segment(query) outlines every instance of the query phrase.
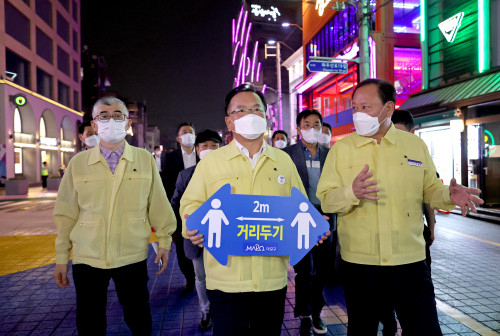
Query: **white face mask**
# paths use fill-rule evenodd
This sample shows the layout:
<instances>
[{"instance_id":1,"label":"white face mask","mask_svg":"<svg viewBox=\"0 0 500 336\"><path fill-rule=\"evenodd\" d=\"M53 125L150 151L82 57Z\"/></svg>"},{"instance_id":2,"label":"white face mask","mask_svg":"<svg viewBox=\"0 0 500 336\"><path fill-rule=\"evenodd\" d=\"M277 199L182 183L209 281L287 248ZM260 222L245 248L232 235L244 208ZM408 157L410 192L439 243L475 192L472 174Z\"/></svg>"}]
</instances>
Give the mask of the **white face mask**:
<instances>
[{"instance_id":1,"label":"white face mask","mask_svg":"<svg viewBox=\"0 0 500 336\"><path fill-rule=\"evenodd\" d=\"M160 157L161 155L161 151L156 151L155 153L157 157Z\"/></svg>"},{"instance_id":2,"label":"white face mask","mask_svg":"<svg viewBox=\"0 0 500 336\"><path fill-rule=\"evenodd\" d=\"M361 112L357 112L353 114L353 122L357 133L362 136L371 136L377 133L379 129L381 124L385 122L389 118L385 118L381 123L378 122L378 118L385 108L387 103L386 103L380 112L375 118L365 113Z\"/></svg>"},{"instance_id":3,"label":"white face mask","mask_svg":"<svg viewBox=\"0 0 500 336\"><path fill-rule=\"evenodd\" d=\"M113 119L111 119L107 122L97 121L98 128L98 132L99 136L104 142L112 144L118 143L124 139L126 135L126 131L125 127L129 124L125 121L118 122Z\"/></svg>"},{"instance_id":4,"label":"white face mask","mask_svg":"<svg viewBox=\"0 0 500 336\"><path fill-rule=\"evenodd\" d=\"M252 140L257 138L265 132L267 128L267 122L265 118L258 116L254 114L249 114L245 116L234 121L235 127L235 132L247 139Z\"/></svg>"},{"instance_id":5,"label":"white face mask","mask_svg":"<svg viewBox=\"0 0 500 336\"><path fill-rule=\"evenodd\" d=\"M285 148L287 144L287 142L283 140L277 140L275 143L275 147L281 149Z\"/></svg>"},{"instance_id":6,"label":"white face mask","mask_svg":"<svg viewBox=\"0 0 500 336\"><path fill-rule=\"evenodd\" d=\"M332 135L322 133L318 141L320 144L324 146L328 146L330 144L331 136Z\"/></svg>"},{"instance_id":7,"label":"white face mask","mask_svg":"<svg viewBox=\"0 0 500 336\"><path fill-rule=\"evenodd\" d=\"M310 128L309 130L302 130L301 128L301 134L303 138L307 143L312 144L316 144L320 138L322 131L321 129L318 130L314 128Z\"/></svg>"},{"instance_id":8,"label":"white face mask","mask_svg":"<svg viewBox=\"0 0 500 336\"><path fill-rule=\"evenodd\" d=\"M194 145L195 141L195 135L191 133L187 133L180 136L181 140L181 144L187 147L190 147Z\"/></svg>"},{"instance_id":9,"label":"white face mask","mask_svg":"<svg viewBox=\"0 0 500 336\"><path fill-rule=\"evenodd\" d=\"M205 149L207 150L200 151L199 156L200 160L207 154L212 151L214 150L212 149Z\"/></svg>"},{"instance_id":10,"label":"white face mask","mask_svg":"<svg viewBox=\"0 0 500 336\"><path fill-rule=\"evenodd\" d=\"M87 136L89 137L85 138L84 142L87 147L92 148L98 145L100 141L100 140L98 136L97 135L93 135L91 136Z\"/></svg>"}]
</instances>

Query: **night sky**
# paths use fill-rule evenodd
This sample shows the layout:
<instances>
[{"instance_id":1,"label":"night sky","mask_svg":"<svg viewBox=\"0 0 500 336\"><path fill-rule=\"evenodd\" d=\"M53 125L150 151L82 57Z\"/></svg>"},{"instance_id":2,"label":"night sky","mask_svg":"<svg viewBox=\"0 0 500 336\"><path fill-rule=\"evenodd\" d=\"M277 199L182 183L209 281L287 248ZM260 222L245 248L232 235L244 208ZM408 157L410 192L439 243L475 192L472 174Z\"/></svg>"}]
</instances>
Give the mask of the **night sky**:
<instances>
[{"instance_id":1,"label":"night sky","mask_svg":"<svg viewBox=\"0 0 500 336\"><path fill-rule=\"evenodd\" d=\"M175 136L175 129L180 122L187 121L193 122L198 132L206 128L217 129L224 128L224 96L232 88L231 43L231 20L237 16L241 7L240 1L228 0L193 0L98 1L83 0L81 4L82 44L88 46L91 53L105 57L111 84L110 90L117 91L120 96L147 101L148 123L160 127L163 137L167 136L171 141Z\"/></svg>"}]
</instances>

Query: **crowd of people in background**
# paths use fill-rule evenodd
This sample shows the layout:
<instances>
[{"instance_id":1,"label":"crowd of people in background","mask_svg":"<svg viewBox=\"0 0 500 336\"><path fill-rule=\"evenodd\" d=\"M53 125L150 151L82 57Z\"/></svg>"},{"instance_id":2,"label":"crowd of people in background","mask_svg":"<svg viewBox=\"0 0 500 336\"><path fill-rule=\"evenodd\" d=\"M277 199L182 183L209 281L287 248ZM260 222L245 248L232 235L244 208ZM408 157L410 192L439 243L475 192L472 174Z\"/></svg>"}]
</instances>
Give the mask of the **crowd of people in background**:
<instances>
[{"instance_id":1,"label":"crowd of people in background","mask_svg":"<svg viewBox=\"0 0 500 336\"><path fill-rule=\"evenodd\" d=\"M320 314L325 304L323 289L331 283L343 285L348 313L348 335L375 335L380 321L384 326L384 335L395 335L398 319L405 335L442 335L439 325L430 268L430 246L434 239L434 208L448 209L459 205L464 213L483 201L476 196L481 191L459 185L452 179L449 186L442 185L424 142L415 135L411 113L395 109L396 93L392 84L376 79L369 79L358 84L353 93L353 120L356 131L332 145L332 129L319 111L312 109L301 111L296 118L296 137L291 138L285 130L277 130L267 139L267 105L264 95L251 84L244 84L233 89L226 95L223 116L232 140L228 143L217 131L206 129L197 133L193 123L181 123L176 130L177 150L165 151L157 145L152 153L129 145L125 140L126 131L131 125L126 105L115 97L103 97L94 104L91 121L82 124L77 135L86 148L71 158L67 168L61 168L62 179L54 211L54 220L57 227L55 282L61 288L69 287L68 264L72 252L73 281L77 296L77 327L79 335L106 335L106 300L109 281L113 279L125 320L133 335L150 335L152 330L146 258L148 254L151 228L159 241L155 261L159 266L158 275L166 269L171 243L175 244L177 260L186 282L184 290L197 292L201 314L200 328L205 331L213 328L213 335L281 335L287 289L288 256L229 256L227 265L220 264L203 246L205 237L196 230L188 230L186 220L220 188L229 182L233 194L290 196L292 187L297 188L328 221L329 230L295 267L295 317L300 318L300 335L326 334L328 329ZM47 163L43 162L41 171L44 187L48 174Z\"/></svg>"}]
</instances>

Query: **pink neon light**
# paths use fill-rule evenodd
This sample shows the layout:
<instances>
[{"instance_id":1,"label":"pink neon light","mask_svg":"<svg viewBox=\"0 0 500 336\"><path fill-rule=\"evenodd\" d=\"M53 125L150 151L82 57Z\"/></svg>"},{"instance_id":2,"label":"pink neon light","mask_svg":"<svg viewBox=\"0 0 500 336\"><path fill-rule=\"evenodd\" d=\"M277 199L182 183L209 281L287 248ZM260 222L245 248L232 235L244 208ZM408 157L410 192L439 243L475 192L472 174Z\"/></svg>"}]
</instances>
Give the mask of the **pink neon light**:
<instances>
[{"instance_id":1,"label":"pink neon light","mask_svg":"<svg viewBox=\"0 0 500 336\"><path fill-rule=\"evenodd\" d=\"M235 65L236 57L237 52L240 45L240 41L236 41L238 42L236 43L233 55L232 65L234 66Z\"/></svg>"},{"instance_id":2,"label":"pink neon light","mask_svg":"<svg viewBox=\"0 0 500 336\"><path fill-rule=\"evenodd\" d=\"M246 32L246 36L244 50L241 57L246 57L241 59L244 60L247 56L248 46L248 42L251 29L252 25L252 23L249 23ZM245 82L245 73L243 70L242 78L242 82ZM246 13L248 13L247 11Z\"/></svg>"},{"instance_id":3,"label":"pink neon light","mask_svg":"<svg viewBox=\"0 0 500 336\"><path fill-rule=\"evenodd\" d=\"M239 84L238 79L236 78L234 78L234 85L236 88Z\"/></svg>"},{"instance_id":4,"label":"pink neon light","mask_svg":"<svg viewBox=\"0 0 500 336\"><path fill-rule=\"evenodd\" d=\"M244 6L242 6L238 19L236 30L234 37L234 44L238 39L239 30L240 28L241 18L243 14L243 12Z\"/></svg>"},{"instance_id":5,"label":"pink neon light","mask_svg":"<svg viewBox=\"0 0 500 336\"><path fill-rule=\"evenodd\" d=\"M235 19L232 19L232 44L234 47L235 41Z\"/></svg>"},{"instance_id":6,"label":"pink neon light","mask_svg":"<svg viewBox=\"0 0 500 336\"><path fill-rule=\"evenodd\" d=\"M370 57L370 77L372 78L376 78L376 65L377 67L376 58L376 44L371 37L369 37Z\"/></svg>"},{"instance_id":7,"label":"pink neon light","mask_svg":"<svg viewBox=\"0 0 500 336\"><path fill-rule=\"evenodd\" d=\"M267 87L267 84L264 84L262 88L262 92L264 95Z\"/></svg>"},{"instance_id":8,"label":"pink neon light","mask_svg":"<svg viewBox=\"0 0 500 336\"><path fill-rule=\"evenodd\" d=\"M241 55L238 69L238 73L237 77L239 82L244 83L244 69L242 69L244 65L244 59L245 61L244 55ZM240 78L241 75L241 80Z\"/></svg>"},{"instance_id":9,"label":"pink neon light","mask_svg":"<svg viewBox=\"0 0 500 336\"><path fill-rule=\"evenodd\" d=\"M260 74L261 62L258 62L256 74L256 82L258 82L260 78Z\"/></svg>"},{"instance_id":10,"label":"pink neon light","mask_svg":"<svg viewBox=\"0 0 500 336\"><path fill-rule=\"evenodd\" d=\"M250 72L251 66L251 61L249 57L247 57L246 60L246 67L245 76L248 76Z\"/></svg>"},{"instance_id":11,"label":"pink neon light","mask_svg":"<svg viewBox=\"0 0 500 336\"><path fill-rule=\"evenodd\" d=\"M254 76L255 64L257 56L258 45L258 41L256 41L254 47L253 57L252 61L251 78L251 82L254 82Z\"/></svg>"},{"instance_id":12,"label":"pink neon light","mask_svg":"<svg viewBox=\"0 0 500 336\"><path fill-rule=\"evenodd\" d=\"M240 40L243 41L244 41L244 36L246 27L246 23L248 14L248 11L245 11L245 13L243 21L241 33L241 37Z\"/></svg>"},{"instance_id":13,"label":"pink neon light","mask_svg":"<svg viewBox=\"0 0 500 336\"><path fill-rule=\"evenodd\" d=\"M329 73L325 72L316 72L305 80L305 81L296 86L296 88L297 92L301 94L318 82L323 79L329 75Z\"/></svg>"}]
</instances>

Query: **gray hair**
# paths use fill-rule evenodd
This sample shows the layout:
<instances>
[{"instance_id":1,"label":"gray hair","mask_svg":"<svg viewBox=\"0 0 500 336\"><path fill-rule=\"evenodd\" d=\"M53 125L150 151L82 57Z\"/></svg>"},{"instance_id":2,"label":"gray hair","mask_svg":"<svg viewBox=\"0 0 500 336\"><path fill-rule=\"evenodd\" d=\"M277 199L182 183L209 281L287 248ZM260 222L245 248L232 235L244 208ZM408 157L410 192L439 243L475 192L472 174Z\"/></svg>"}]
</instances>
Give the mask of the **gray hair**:
<instances>
[{"instance_id":1,"label":"gray hair","mask_svg":"<svg viewBox=\"0 0 500 336\"><path fill-rule=\"evenodd\" d=\"M105 96L96 101L96 102L93 107L92 112L92 118L95 118L99 113L98 109L100 105L105 105L110 106L115 104L119 106L122 113L128 116L129 114L128 110L124 102L117 98L112 96Z\"/></svg>"}]
</instances>

